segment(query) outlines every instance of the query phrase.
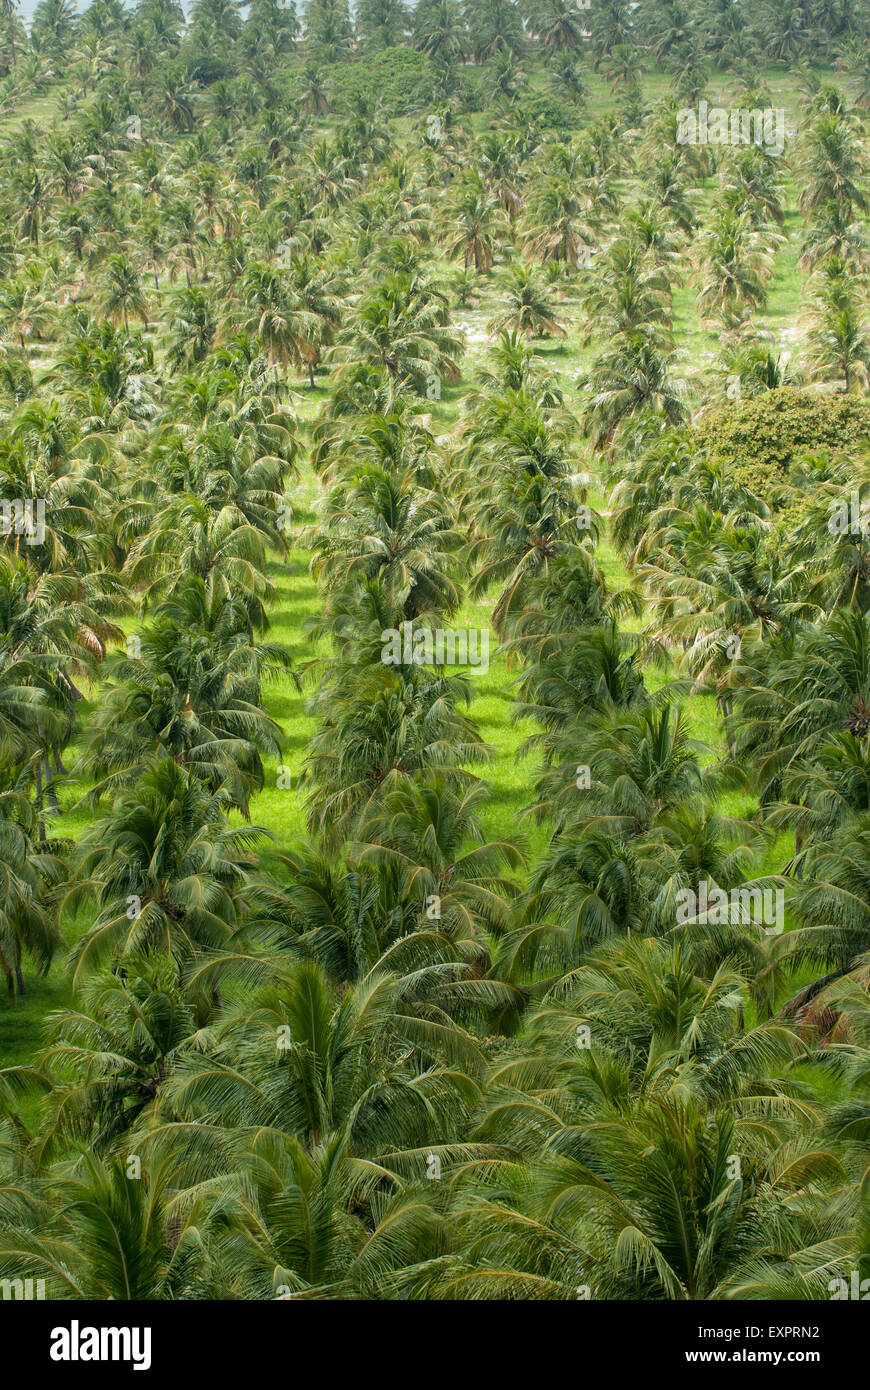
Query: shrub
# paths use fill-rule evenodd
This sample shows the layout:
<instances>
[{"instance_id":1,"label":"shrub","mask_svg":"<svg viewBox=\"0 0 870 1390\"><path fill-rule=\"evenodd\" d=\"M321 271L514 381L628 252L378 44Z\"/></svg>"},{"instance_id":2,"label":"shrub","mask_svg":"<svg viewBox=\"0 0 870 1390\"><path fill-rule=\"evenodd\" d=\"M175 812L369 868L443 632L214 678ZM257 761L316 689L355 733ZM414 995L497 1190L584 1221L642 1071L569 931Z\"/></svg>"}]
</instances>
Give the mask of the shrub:
<instances>
[{"instance_id":1,"label":"shrub","mask_svg":"<svg viewBox=\"0 0 870 1390\"><path fill-rule=\"evenodd\" d=\"M403 116L435 102L438 74L428 54L395 46L363 60L343 62L330 66L326 71L331 104L339 109L354 110L361 99L368 101L379 100L385 117Z\"/></svg>"},{"instance_id":2,"label":"shrub","mask_svg":"<svg viewBox=\"0 0 870 1390\"><path fill-rule=\"evenodd\" d=\"M583 115L576 107L546 92L535 92L524 96L518 106L517 120L520 127L527 121L529 125L541 130L575 130L580 128L583 123Z\"/></svg>"},{"instance_id":3,"label":"shrub","mask_svg":"<svg viewBox=\"0 0 870 1390\"><path fill-rule=\"evenodd\" d=\"M694 432L694 441L714 456L724 458L735 475L756 493L765 496L787 479L791 465L802 455L812 450L827 449L859 455L870 445L870 402L855 397L820 393L781 387L707 416Z\"/></svg>"}]
</instances>

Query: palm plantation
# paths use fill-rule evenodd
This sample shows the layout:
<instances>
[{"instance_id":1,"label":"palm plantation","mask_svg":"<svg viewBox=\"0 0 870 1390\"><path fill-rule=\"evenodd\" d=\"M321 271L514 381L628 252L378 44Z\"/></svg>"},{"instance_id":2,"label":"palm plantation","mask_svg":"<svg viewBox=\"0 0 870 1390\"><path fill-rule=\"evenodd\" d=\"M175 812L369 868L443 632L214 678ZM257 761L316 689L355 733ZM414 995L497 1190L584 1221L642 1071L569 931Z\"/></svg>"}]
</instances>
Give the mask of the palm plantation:
<instances>
[{"instance_id":1,"label":"palm plantation","mask_svg":"<svg viewBox=\"0 0 870 1390\"><path fill-rule=\"evenodd\" d=\"M447 0L226 4L40 2L25 24L13 0L0 3L0 985L0 1280L40 1279L58 1300L819 1301L867 1264L870 1004L870 198L868 4L709 3ZM785 112L785 146L680 142L679 112L699 103Z\"/></svg>"}]
</instances>

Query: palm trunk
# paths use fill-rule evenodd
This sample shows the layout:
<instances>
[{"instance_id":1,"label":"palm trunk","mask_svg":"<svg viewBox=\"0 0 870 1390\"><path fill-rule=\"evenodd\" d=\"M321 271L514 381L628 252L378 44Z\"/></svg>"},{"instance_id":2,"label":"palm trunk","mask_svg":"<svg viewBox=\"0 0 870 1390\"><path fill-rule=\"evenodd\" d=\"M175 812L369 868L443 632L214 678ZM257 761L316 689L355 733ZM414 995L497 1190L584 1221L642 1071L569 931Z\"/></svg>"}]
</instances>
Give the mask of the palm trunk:
<instances>
[{"instance_id":1,"label":"palm trunk","mask_svg":"<svg viewBox=\"0 0 870 1390\"><path fill-rule=\"evenodd\" d=\"M799 820L795 827L795 857L797 860L802 851L804 838ZM798 862L795 871L795 878L800 882L803 878L803 866Z\"/></svg>"},{"instance_id":2,"label":"palm trunk","mask_svg":"<svg viewBox=\"0 0 870 1390\"><path fill-rule=\"evenodd\" d=\"M38 819L38 835L40 846L43 847L47 844L42 814L43 806L43 789L42 768L41 759L38 758L35 769L35 802Z\"/></svg>"},{"instance_id":3,"label":"palm trunk","mask_svg":"<svg viewBox=\"0 0 870 1390\"><path fill-rule=\"evenodd\" d=\"M0 950L0 966L6 978L8 992L10 996L14 997L16 992L16 977L5 956L2 950Z\"/></svg>"},{"instance_id":4,"label":"palm trunk","mask_svg":"<svg viewBox=\"0 0 870 1390\"><path fill-rule=\"evenodd\" d=\"M75 700L80 701L85 698L82 692L78 690L78 689L70 677L64 673L62 673L61 678L71 692Z\"/></svg>"},{"instance_id":5,"label":"palm trunk","mask_svg":"<svg viewBox=\"0 0 870 1390\"><path fill-rule=\"evenodd\" d=\"M50 763L47 755L44 761L45 785L45 789L52 811L57 815L62 814L55 792L52 785L52 776Z\"/></svg>"}]
</instances>

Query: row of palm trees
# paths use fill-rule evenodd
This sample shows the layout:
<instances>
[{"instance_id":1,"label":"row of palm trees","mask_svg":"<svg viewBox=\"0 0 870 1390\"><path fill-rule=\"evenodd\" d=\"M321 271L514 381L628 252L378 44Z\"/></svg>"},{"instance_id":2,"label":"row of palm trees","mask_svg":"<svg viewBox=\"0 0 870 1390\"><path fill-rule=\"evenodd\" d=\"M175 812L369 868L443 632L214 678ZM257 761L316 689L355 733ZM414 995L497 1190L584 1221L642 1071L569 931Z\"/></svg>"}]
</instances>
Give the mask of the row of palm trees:
<instances>
[{"instance_id":1,"label":"row of palm trees","mask_svg":"<svg viewBox=\"0 0 870 1390\"><path fill-rule=\"evenodd\" d=\"M95 0L79 15L69 0L39 0L29 32L24 28L16 0L6 0L0 19L3 66L13 77L22 71L45 79L69 69L86 88L121 63L140 79L162 80L161 59L178 58L194 71L204 54L223 61L236 58L237 69L269 73L265 56L291 57L300 38L307 54L324 65L409 44L446 68L473 58L478 63L533 54L572 60L588 51L596 66L610 66L624 82L634 81L645 58L688 81L695 79L708 56L721 68L746 65L761 58L784 64L807 58L820 62L845 57L864 76L867 65L861 44L866 17L860 5L830 5L817 0L795 9L777 0L767 0L761 7L711 1L697 11L688 11L675 0L667 0L635 10L623 0L609 0L595 12L571 0L420 0L412 6L397 0L364 0L352 10L346 0L310 0L306 5L281 5L275 0L256 0L244 18L225 0L195 0L186 30L184 13L175 0L142 0L131 11L110 0Z\"/></svg>"}]
</instances>

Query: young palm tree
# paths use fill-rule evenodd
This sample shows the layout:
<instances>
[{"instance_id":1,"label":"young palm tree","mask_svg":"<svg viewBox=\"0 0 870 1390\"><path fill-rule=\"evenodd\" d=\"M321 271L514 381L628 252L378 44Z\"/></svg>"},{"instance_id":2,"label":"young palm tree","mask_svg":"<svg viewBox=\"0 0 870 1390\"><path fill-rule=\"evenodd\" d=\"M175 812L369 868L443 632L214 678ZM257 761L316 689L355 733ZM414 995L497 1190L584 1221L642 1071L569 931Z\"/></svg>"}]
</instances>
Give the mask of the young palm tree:
<instances>
[{"instance_id":1,"label":"young palm tree","mask_svg":"<svg viewBox=\"0 0 870 1390\"><path fill-rule=\"evenodd\" d=\"M346 657L335 666L334 680L323 685L313 704L322 721L311 741L304 778L316 786L309 799L309 825L332 843L353 833L359 819L373 801L379 803L396 788L420 775L439 771L451 785L464 786L475 780L466 768L491 756L475 725L457 710L460 700L469 698L468 685L458 677L435 674L420 664L407 667L379 664L361 668Z\"/></svg>"},{"instance_id":2,"label":"young palm tree","mask_svg":"<svg viewBox=\"0 0 870 1390\"><path fill-rule=\"evenodd\" d=\"M211 300L207 293L198 286L190 288L185 287L175 294L170 331L172 336L168 349L168 359L174 368L189 368L206 359L214 342L217 326L217 320Z\"/></svg>"},{"instance_id":3,"label":"young palm tree","mask_svg":"<svg viewBox=\"0 0 870 1390\"><path fill-rule=\"evenodd\" d=\"M182 1054L160 1091L154 1131L140 1136L144 1155L174 1154L178 1186L189 1186L226 1171L225 1145L253 1144L258 1136L293 1137L295 1150L316 1169L326 1151L345 1173L338 1179L352 1208L354 1196L366 1208L378 1189L395 1192L406 1182L425 1181L427 1151L459 1160L466 1150L459 1137L478 1096L483 1059L475 1040L459 1028L419 1016L403 999L402 980L377 971L350 987L338 1002L322 972L313 961L300 961L228 1015L202 1046ZM304 1281L304 1269L293 1260L293 1274Z\"/></svg>"},{"instance_id":4,"label":"young palm tree","mask_svg":"<svg viewBox=\"0 0 870 1390\"><path fill-rule=\"evenodd\" d=\"M147 324L147 302L143 293L138 272L124 255L113 255L108 260L106 270L106 286L102 301L103 312L114 321L120 316L124 325L125 336L129 338L129 317L132 313Z\"/></svg>"},{"instance_id":5,"label":"young palm tree","mask_svg":"<svg viewBox=\"0 0 870 1390\"><path fill-rule=\"evenodd\" d=\"M701 234L701 261L699 275L698 307L703 314L719 313L728 324L745 309L753 310L764 305L766 298L766 282L772 274L772 251L773 233L762 234L755 230L747 212L738 212L726 207L719 211L711 227Z\"/></svg>"},{"instance_id":6,"label":"young palm tree","mask_svg":"<svg viewBox=\"0 0 870 1390\"><path fill-rule=\"evenodd\" d=\"M391 1184L380 1175L380 1192L359 1181L363 1171L383 1173L380 1165L359 1162L340 1134L311 1152L293 1136L268 1129L253 1134L240 1156L237 1168L218 1184L225 1216L214 1276L217 1295L225 1298L315 1300L327 1298L368 1299L406 1296L421 1258L439 1260L449 1239L449 1228L422 1186Z\"/></svg>"},{"instance_id":7,"label":"young palm tree","mask_svg":"<svg viewBox=\"0 0 870 1390\"><path fill-rule=\"evenodd\" d=\"M668 275L663 269L653 263L643 245L629 240L619 240L596 262L594 279L584 296L584 308L588 322L586 340L596 335L610 341L644 331L653 341L666 341L669 336L671 299Z\"/></svg>"},{"instance_id":8,"label":"young palm tree","mask_svg":"<svg viewBox=\"0 0 870 1390\"><path fill-rule=\"evenodd\" d=\"M807 627L796 634L786 634L762 646L747 646L732 671L734 711L727 724L735 757L750 758L764 802L777 797L782 773L814 763L819 748L828 737L841 733L865 744L870 730L870 631L865 614L839 609L816 627Z\"/></svg>"},{"instance_id":9,"label":"young palm tree","mask_svg":"<svg viewBox=\"0 0 870 1390\"><path fill-rule=\"evenodd\" d=\"M475 536L468 551L471 562L480 565L469 589L474 598L498 585L502 587L491 618L496 632L502 638L511 617L522 608L527 583L537 574L546 572L553 559L575 538L577 514L568 483L567 432L545 417L540 405L521 394L518 399L509 395L505 401L495 398L493 421L485 419L472 430L472 459L478 451L488 454L488 462L471 481L466 509L474 518ZM569 540L569 525L574 531Z\"/></svg>"},{"instance_id":10,"label":"young palm tree","mask_svg":"<svg viewBox=\"0 0 870 1390\"><path fill-rule=\"evenodd\" d=\"M522 145L519 137L505 139L495 132L487 132L481 142L479 152L481 171L485 185L495 193L502 208L512 220L521 211L523 202L520 190L520 169L522 158Z\"/></svg>"},{"instance_id":11,"label":"young palm tree","mask_svg":"<svg viewBox=\"0 0 870 1390\"><path fill-rule=\"evenodd\" d=\"M115 655L106 662L107 687L102 705L92 721L78 767L78 775L92 785L87 798L93 804L105 795L136 784L153 757L168 757L216 792L220 789L247 815L251 792L263 786L263 755L279 756L281 739L280 727L260 708L262 673L289 670L290 655L279 645L252 642L245 602L228 598L222 589L209 595L201 581L189 580L186 590L175 590L170 600L158 606L151 624L136 639L135 654Z\"/></svg>"},{"instance_id":12,"label":"young palm tree","mask_svg":"<svg viewBox=\"0 0 870 1390\"><path fill-rule=\"evenodd\" d=\"M143 1111L152 1104L179 1048L196 1032L193 1011L180 992L177 968L170 958L128 958L121 974L110 970L86 982L78 1007L56 1012L48 1017L46 1046L38 1060L38 1066L58 1079L50 1101L51 1117L42 1138L42 1149L70 1140L87 1144L93 1154L103 1154L136 1123Z\"/></svg>"},{"instance_id":13,"label":"young palm tree","mask_svg":"<svg viewBox=\"0 0 870 1390\"><path fill-rule=\"evenodd\" d=\"M801 574L788 559L769 546L758 526L740 527L699 505L693 513L681 514L676 507L665 508L651 517L645 560L639 571L654 599L666 633L683 644L685 667L702 682L721 677L745 641L752 637L767 638L794 623L802 613L811 617L814 608L799 600Z\"/></svg>"},{"instance_id":14,"label":"young palm tree","mask_svg":"<svg viewBox=\"0 0 870 1390\"><path fill-rule=\"evenodd\" d=\"M543 0L534 8L533 25L539 39L546 49L576 51L582 47L584 27L584 17L576 5L569 0Z\"/></svg>"},{"instance_id":15,"label":"young palm tree","mask_svg":"<svg viewBox=\"0 0 870 1390\"><path fill-rule=\"evenodd\" d=\"M590 713L643 706L648 698L639 666L647 644L635 634L620 632L613 617L603 618L594 626L579 627L569 632L537 639L538 652L518 679L519 698L515 711L516 719L534 718L546 731L575 729L577 721L588 717ZM524 743L522 752L547 741L543 734L534 734ZM551 579L558 579L559 571L554 568Z\"/></svg>"},{"instance_id":16,"label":"young palm tree","mask_svg":"<svg viewBox=\"0 0 870 1390\"><path fill-rule=\"evenodd\" d=\"M523 29L519 10L512 0L489 0L488 4L480 0L464 0L463 8L475 57L479 61L495 57L503 53L520 54L523 46Z\"/></svg>"},{"instance_id":17,"label":"young palm tree","mask_svg":"<svg viewBox=\"0 0 870 1390\"><path fill-rule=\"evenodd\" d=\"M488 272L493 266L497 241L498 225L496 214L478 178L469 177L459 188L455 212L449 233L448 254L452 257L461 256L466 270L473 266L476 272Z\"/></svg>"},{"instance_id":18,"label":"young palm tree","mask_svg":"<svg viewBox=\"0 0 870 1390\"><path fill-rule=\"evenodd\" d=\"M536 199L531 200L526 237L526 252L546 264L555 263L575 267L582 262L584 256L596 241L591 225L592 205L578 193L575 181L568 178L554 178L546 182Z\"/></svg>"},{"instance_id":19,"label":"young palm tree","mask_svg":"<svg viewBox=\"0 0 870 1390\"><path fill-rule=\"evenodd\" d=\"M639 617L642 611L642 600L632 589L610 591L604 574L590 550L580 544L564 549L546 570L528 583L526 606L511 625L511 637L505 645L507 652L517 651L526 662L542 661L570 645L581 630L604 625L623 614Z\"/></svg>"},{"instance_id":20,"label":"young palm tree","mask_svg":"<svg viewBox=\"0 0 870 1390\"><path fill-rule=\"evenodd\" d=\"M54 316L51 306L46 296L41 276L33 266L33 272L20 278L5 280L0 288L0 319L4 332L15 338L23 353L28 347L28 338L43 339L50 331Z\"/></svg>"},{"instance_id":21,"label":"young palm tree","mask_svg":"<svg viewBox=\"0 0 870 1390\"><path fill-rule=\"evenodd\" d=\"M802 188L799 200L802 211L811 212L834 205L844 216L867 208L867 195L862 191L865 180L865 158L852 122L841 111L823 110L815 118L805 134L801 165Z\"/></svg>"},{"instance_id":22,"label":"young palm tree","mask_svg":"<svg viewBox=\"0 0 870 1390\"><path fill-rule=\"evenodd\" d=\"M455 579L457 568L454 556L461 540L442 501L431 491L420 488L409 473L394 473L374 463L361 467L347 484L339 484L330 495L324 529L312 538L312 571L331 588L345 587L359 580L376 579L406 620L425 614L448 615L458 607L461 594Z\"/></svg>"},{"instance_id":23,"label":"young palm tree","mask_svg":"<svg viewBox=\"0 0 870 1390\"><path fill-rule=\"evenodd\" d=\"M94 898L99 914L77 944L71 957L74 979L84 976L110 956L115 961L144 952L170 954L178 967L190 964L198 953L220 951L243 929L257 895L258 877L251 848L267 833L257 826L231 827L224 814L231 801L225 792L212 793L169 757L147 765L136 787L119 795L109 816L93 822L77 846L75 882L64 904L72 909L85 899Z\"/></svg>"},{"instance_id":24,"label":"young palm tree","mask_svg":"<svg viewBox=\"0 0 870 1390\"><path fill-rule=\"evenodd\" d=\"M511 839L487 843L476 811L488 800L488 791L480 782L458 792L437 774L424 784L405 783L362 817L352 857L360 863L381 866L397 876L404 895L419 900L421 922L434 922L436 929L463 946L470 954L484 951L481 930L504 931L510 922L510 899L516 891L504 876L504 870L520 868L524 862L520 848Z\"/></svg>"},{"instance_id":25,"label":"young palm tree","mask_svg":"<svg viewBox=\"0 0 870 1390\"><path fill-rule=\"evenodd\" d=\"M179 1212L170 1165L150 1165L138 1180L132 1180L125 1157L99 1158L85 1150L76 1166L46 1180L41 1199L29 1220L10 1226L0 1234L0 1275L44 1278L51 1298L81 1300L156 1300L215 1295L215 1283L205 1275L208 1267L199 1230Z\"/></svg>"},{"instance_id":26,"label":"young palm tree","mask_svg":"<svg viewBox=\"0 0 870 1390\"><path fill-rule=\"evenodd\" d=\"M854 271L864 274L870 262L870 240L861 222L853 217L852 212L844 212L838 203L830 203L818 211L805 230L800 265L802 269L814 270L831 262L839 263Z\"/></svg>"},{"instance_id":27,"label":"young palm tree","mask_svg":"<svg viewBox=\"0 0 870 1390\"><path fill-rule=\"evenodd\" d=\"M840 262L829 263L826 281L818 298L815 311L815 325L810 339L813 350L810 369L815 376L823 379L842 378L844 391L848 393L856 385L867 391L870 377L870 342L864 330L864 317L860 298L853 291L848 274Z\"/></svg>"},{"instance_id":28,"label":"young palm tree","mask_svg":"<svg viewBox=\"0 0 870 1390\"><path fill-rule=\"evenodd\" d=\"M801 823L819 831L799 853L795 862L800 874L795 903L798 926L782 943L785 962L810 962L825 973L802 990L791 1008L810 1001L834 980L865 967L868 948L868 920L864 899L866 872L864 863L870 819L865 811L856 810L832 833L815 817L801 818Z\"/></svg>"},{"instance_id":29,"label":"young palm tree","mask_svg":"<svg viewBox=\"0 0 870 1390\"><path fill-rule=\"evenodd\" d=\"M17 0L2 0L0 7L0 20L5 26L4 42L9 43L10 65L14 71L17 62L16 39L20 42L26 38L17 16Z\"/></svg>"},{"instance_id":30,"label":"young palm tree","mask_svg":"<svg viewBox=\"0 0 870 1390\"><path fill-rule=\"evenodd\" d=\"M406 381L422 395L432 380L456 381L459 375L458 363L463 347L461 336L450 327L446 297L441 290L407 274L397 274L388 277L361 297L338 336L339 352L351 365L362 364L372 368L382 367L399 381Z\"/></svg>"},{"instance_id":31,"label":"young palm tree","mask_svg":"<svg viewBox=\"0 0 870 1390\"><path fill-rule=\"evenodd\" d=\"M193 574L211 587L221 589L227 597L245 595L252 625L260 626L266 617L262 601L274 591L266 575L265 538L258 527L252 526L240 508L230 501L216 507L194 495L182 494L167 501L154 515L137 503L124 511L122 536L133 538L125 566L133 585L144 587L143 604L183 586Z\"/></svg>"},{"instance_id":32,"label":"young palm tree","mask_svg":"<svg viewBox=\"0 0 870 1390\"><path fill-rule=\"evenodd\" d=\"M308 333L298 341L298 350L308 372L310 388L314 390L316 370L321 360L323 349L333 345L342 319L342 302L341 293L344 288L342 281L324 264L316 262L307 256L292 258L290 279L291 289L303 310Z\"/></svg>"},{"instance_id":33,"label":"young palm tree","mask_svg":"<svg viewBox=\"0 0 870 1390\"><path fill-rule=\"evenodd\" d=\"M538 817L546 812L560 830L564 825L622 838L633 838L649 833L666 810L712 793L726 778L725 769L701 765L699 759L705 747L687 734L682 710L667 703L647 703L635 708L611 708L584 727L570 723L543 738L545 769L535 786L536 799L532 809ZM740 782L736 769L729 774Z\"/></svg>"},{"instance_id":34,"label":"young palm tree","mask_svg":"<svg viewBox=\"0 0 870 1390\"><path fill-rule=\"evenodd\" d=\"M640 413L653 412L669 425L680 424L685 416L683 384L670 375L667 355L644 334L634 333L598 359L583 382L591 396L583 419L596 448L609 447L619 427Z\"/></svg>"},{"instance_id":35,"label":"young palm tree","mask_svg":"<svg viewBox=\"0 0 870 1390\"><path fill-rule=\"evenodd\" d=\"M547 289L533 270L520 266L512 269L505 298L505 309L490 321L489 332L496 333L509 329L530 339L534 337L566 337L565 329L558 321Z\"/></svg>"},{"instance_id":36,"label":"young palm tree","mask_svg":"<svg viewBox=\"0 0 870 1390\"><path fill-rule=\"evenodd\" d=\"M423 0L414 7L413 18L414 43L418 48L432 57L453 61L465 59L468 51L468 36L460 5L454 0Z\"/></svg>"},{"instance_id":37,"label":"young palm tree","mask_svg":"<svg viewBox=\"0 0 870 1390\"><path fill-rule=\"evenodd\" d=\"M239 317L239 328L260 338L269 354L271 360L285 365L289 363L300 365L303 360L301 345L313 332L313 324L290 291L280 271L259 263L248 266L242 279L240 290L245 309Z\"/></svg>"}]
</instances>

